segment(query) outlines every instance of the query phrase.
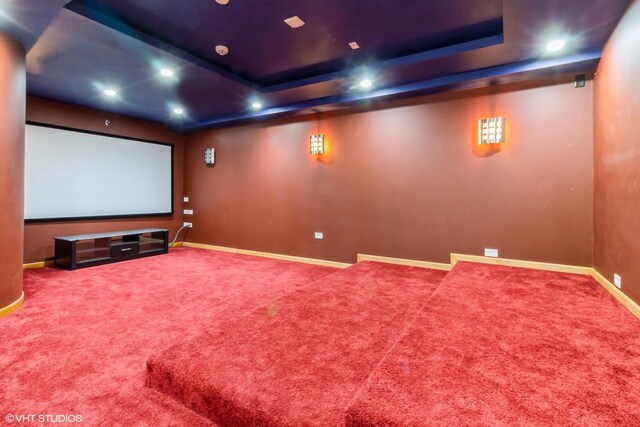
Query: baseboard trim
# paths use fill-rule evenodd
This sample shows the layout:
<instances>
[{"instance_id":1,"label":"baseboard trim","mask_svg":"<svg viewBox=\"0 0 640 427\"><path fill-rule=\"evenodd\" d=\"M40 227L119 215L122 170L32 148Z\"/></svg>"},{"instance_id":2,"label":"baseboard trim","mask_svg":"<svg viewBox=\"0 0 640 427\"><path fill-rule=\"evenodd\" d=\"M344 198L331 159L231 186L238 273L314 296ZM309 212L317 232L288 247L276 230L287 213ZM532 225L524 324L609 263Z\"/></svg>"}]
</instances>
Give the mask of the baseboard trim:
<instances>
[{"instance_id":1,"label":"baseboard trim","mask_svg":"<svg viewBox=\"0 0 640 427\"><path fill-rule=\"evenodd\" d=\"M21 307L24 301L24 292L22 292L20 297L17 300L10 304L2 308L0 308L0 318L10 315Z\"/></svg>"},{"instance_id":2,"label":"baseboard trim","mask_svg":"<svg viewBox=\"0 0 640 427\"><path fill-rule=\"evenodd\" d=\"M182 247L184 244L184 242L176 242L174 243L169 245L170 248L177 247Z\"/></svg>"},{"instance_id":3,"label":"baseboard trim","mask_svg":"<svg viewBox=\"0 0 640 427\"><path fill-rule=\"evenodd\" d=\"M352 265L352 264L317 259L279 254L233 248L211 245L187 242L183 242L182 246L187 247L204 249L239 254L255 256L281 260L311 264L338 268L346 268Z\"/></svg>"},{"instance_id":4,"label":"baseboard trim","mask_svg":"<svg viewBox=\"0 0 640 427\"><path fill-rule=\"evenodd\" d=\"M54 265L54 261L52 260L46 260L48 261L44 261L29 263L23 264L23 269L32 269L48 267L53 267Z\"/></svg>"},{"instance_id":5,"label":"baseboard trim","mask_svg":"<svg viewBox=\"0 0 640 427\"><path fill-rule=\"evenodd\" d=\"M626 308L637 318L640 319L640 306L623 292L619 289L594 268L592 268L592 275L595 280L602 286L617 300Z\"/></svg>"},{"instance_id":6,"label":"baseboard trim","mask_svg":"<svg viewBox=\"0 0 640 427\"><path fill-rule=\"evenodd\" d=\"M458 261L462 261L515 267L557 272L584 275L591 275L592 271L592 267L586 267L549 263L500 258L487 257L474 255L470 255L451 253L451 266L453 267Z\"/></svg>"},{"instance_id":7,"label":"baseboard trim","mask_svg":"<svg viewBox=\"0 0 640 427\"><path fill-rule=\"evenodd\" d=\"M365 254L357 254L357 262L370 261L394 264L400 265L409 266L439 270L450 271L452 267L450 264L432 262L397 258L380 256Z\"/></svg>"}]
</instances>

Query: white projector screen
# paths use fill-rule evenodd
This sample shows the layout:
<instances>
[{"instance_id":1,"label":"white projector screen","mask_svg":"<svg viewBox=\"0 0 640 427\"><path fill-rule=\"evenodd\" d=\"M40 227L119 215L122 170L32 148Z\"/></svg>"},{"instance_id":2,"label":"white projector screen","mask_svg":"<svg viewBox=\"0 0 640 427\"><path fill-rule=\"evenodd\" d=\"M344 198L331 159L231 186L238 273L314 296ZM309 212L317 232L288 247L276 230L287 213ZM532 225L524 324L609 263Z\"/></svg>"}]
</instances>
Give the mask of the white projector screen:
<instances>
[{"instance_id":1,"label":"white projector screen","mask_svg":"<svg viewBox=\"0 0 640 427\"><path fill-rule=\"evenodd\" d=\"M173 211L173 146L166 144L83 132L34 124L27 124L25 138L25 222L165 215L171 215Z\"/></svg>"}]
</instances>

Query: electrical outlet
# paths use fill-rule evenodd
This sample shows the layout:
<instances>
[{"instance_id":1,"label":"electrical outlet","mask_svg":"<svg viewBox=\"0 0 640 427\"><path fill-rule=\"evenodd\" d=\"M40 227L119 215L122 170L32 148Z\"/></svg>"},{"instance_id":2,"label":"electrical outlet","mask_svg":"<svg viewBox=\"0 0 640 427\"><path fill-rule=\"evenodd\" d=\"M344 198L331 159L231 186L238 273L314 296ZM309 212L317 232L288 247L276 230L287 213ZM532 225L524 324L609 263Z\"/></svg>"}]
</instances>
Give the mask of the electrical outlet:
<instances>
[{"instance_id":1,"label":"electrical outlet","mask_svg":"<svg viewBox=\"0 0 640 427\"><path fill-rule=\"evenodd\" d=\"M192 228L193 226L191 222L184 222L183 225L183 227Z\"/></svg>"},{"instance_id":2,"label":"electrical outlet","mask_svg":"<svg viewBox=\"0 0 640 427\"><path fill-rule=\"evenodd\" d=\"M183 197L183 202L189 202L189 198L190 197L187 196Z\"/></svg>"},{"instance_id":3,"label":"electrical outlet","mask_svg":"<svg viewBox=\"0 0 640 427\"><path fill-rule=\"evenodd\" d=\"M487 257L498 257L499 252L498 249L491 249L485 248L484 251L484 256Z\"/></svg>"},{"instance_id":4,"label":"electrical outlet","mask_svg":"<svg viewBox=\"0 0 640 427\"><path fill-rule=\"evenodd\" d=\"M324 239L323 238L323 233L321 232L315 232L314 234L314 238L320 240Z\"/></svg>"},{"instance_id":5,"label":"electrical outlet","mask_svg":"<svg viewBox=\"0 0 640 427\"><path fill-rule=\"evenodd\" d=\"M622 280L620 276L616 274L615 273L613 277L614 279L614 285L619 289L621 289L622 284Z\"/></svg>"},{"instance_id":6,"label":"electrical outlet","mask_svg":"<svg viewBox=\"0 0 640 427\"><path fill-rule=\"evenodd\" d=\"M191 215L193 214L193 210L188 209L184 209L183 212L183 214L187 215Z\"/></svg>"}]
</instances>

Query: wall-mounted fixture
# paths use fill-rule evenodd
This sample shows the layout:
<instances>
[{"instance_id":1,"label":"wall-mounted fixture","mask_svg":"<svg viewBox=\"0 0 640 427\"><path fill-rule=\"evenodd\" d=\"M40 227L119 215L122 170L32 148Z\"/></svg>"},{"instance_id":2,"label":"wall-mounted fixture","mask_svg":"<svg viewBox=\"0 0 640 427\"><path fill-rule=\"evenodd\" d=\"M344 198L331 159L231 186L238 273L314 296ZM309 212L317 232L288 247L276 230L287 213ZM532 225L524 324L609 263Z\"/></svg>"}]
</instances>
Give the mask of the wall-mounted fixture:
<instances>
[{"instance_id":1,"label":"wall-mounted fixture","mask_svg":"<svg viewBox=\"0 0 640 427\"><path fill-rule=\"evenodd\" d=\"M214 165L215 163L215 149L213 148L206 148L205 151L204 156L204 160L206 165Z\"/></svg>"},{"instance_id":2,"label":"wall-mounted fixture","mask_svg":"<svg viewBox=\"0 0 640 427\"><path fill-rule=\"evenodd\" d=\"M315 134L310 136L310 153L313 154L323 154L325 150L325 135L323 134Z\"/></svg>"},{"instance_id":3,"label":"wall-mounted fixture","mask_svg":"<svg viewBox=\"0 0 640 427\"><path fill-rule=\"evenodd\" d=\"M506 142L505 135L505 129L506 119L499 117L494 117L490 118L480 119L478 123L478 144L493 144Z\"/></svg>"}]
</instances>

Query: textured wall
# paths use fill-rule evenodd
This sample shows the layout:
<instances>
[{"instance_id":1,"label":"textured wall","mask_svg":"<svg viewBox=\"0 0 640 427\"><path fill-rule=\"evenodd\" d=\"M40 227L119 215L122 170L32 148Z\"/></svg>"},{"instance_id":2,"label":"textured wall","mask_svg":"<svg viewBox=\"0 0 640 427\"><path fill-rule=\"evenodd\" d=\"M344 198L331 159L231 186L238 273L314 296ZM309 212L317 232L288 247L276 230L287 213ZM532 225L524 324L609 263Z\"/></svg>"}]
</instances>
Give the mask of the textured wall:
<instances>
[{"instance_id":1,"label":"textured wall","mask_svg":"<svg viewBox=\"0 0 640 427\"><path fill-rule=\"evenodd\" d=\"M174 215L166 217L79 221L55 222L25 224L24 237L24 263L40 261L54 257L53 237L57 236L152 227L169 228L171 239L182 224L183 154L183 138L181 134L171 131L162 125L47 100L31 97L27 97L27 120L85 130L107 133L119 136L133 137L174 144ZM111 122L109 126L105 126L105 119ZM63 191L63 189L52 189L52 191Z\"/></svg>"},{"instance_id":2,"label":"textured wall","mask_svg":"<svg viewBox=\"0 0 640 427\"><path fill-rule=\"evenodd\" d=\"M593 196L592 84L589 80L585 89L575 89L571 81L559 79L524 85L513 85L384 104L370 111L343 111L232 128L204 131L188 135L185 148L185 194L192 199L188 205L195 213L188 241L348 262L354 262L358 253L446 262L451 252L481 254L485 247L498 248L502 257L590 266L592 262ZM488 116L505 116L508 122L508 142L500 147L480 148L475 142L477 119ZM328 136L328 154L317 158L309 154L308 137L318 131ZM203 162L203 150L208 146L216 147L217 165L208 169ZM324 231L324 241L313 240L313 231Z\"/></svg>"},{"instance_id":3,"label":"textured wall","mask_svg":"<svg viewBox=\"0 0 640 427\"><path fill-rule=\"evenodd\" d=\"M595 230L594 267L613 283L613 274L617 272L622 278L624 292L640 304L640 79L640 56L637 51L640 44L640 1L635 1L619 24L606 46L595 79L594 113L595 193Z\"/></svg>"}]
</instances>

